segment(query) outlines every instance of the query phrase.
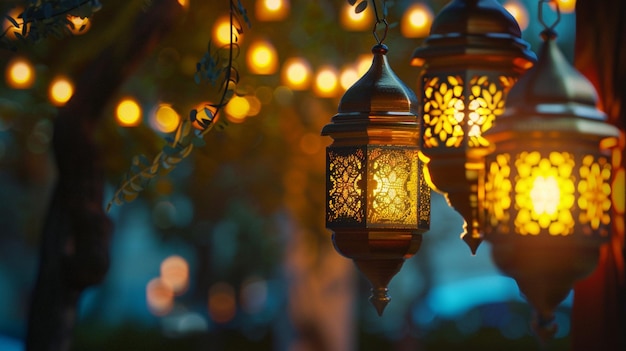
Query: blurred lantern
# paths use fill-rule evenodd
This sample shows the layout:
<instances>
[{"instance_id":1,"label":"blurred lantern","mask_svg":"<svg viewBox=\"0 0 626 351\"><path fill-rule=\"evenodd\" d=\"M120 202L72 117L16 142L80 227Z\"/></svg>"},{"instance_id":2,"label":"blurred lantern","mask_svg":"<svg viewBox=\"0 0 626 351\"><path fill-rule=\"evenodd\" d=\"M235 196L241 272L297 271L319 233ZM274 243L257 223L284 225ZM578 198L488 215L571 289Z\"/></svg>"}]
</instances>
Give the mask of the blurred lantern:
<instances>
[{"instance_id":1,"label":"blurred lantern","mask_svg":"<svg viewBox=\"0 0 626 351\"><path fill-rule=\"evenodd\" d=\"M421 99L423 104L422 129L422 152L430 158L429 169L437 189L446 194L449 202L465 219L465 229L461 236L474 254L482 239L481 227L484 165L484 157L488 152L489 144L482 134L490 128L496 119L503 111L506 94L518 77L534 63L536 57L529 49L529 45L521 39L521 32L514 18L495 0L453 0L436 16L429 35L422 46L413 51L412 64L423 68L421 79Z\"/></svg>"},{"instance_id":2,"label":"blurred lantern","mask_svg":"<svg viewBox=\"0 0 626 351\"><path fill-rule=\"evenodd\" d=\"M249 71L253 74L266 75L273 74L276 72L278 65L278 56L275 48L269 41L263 40L257 40L252 42L247 51L247 63Z\"/></svg>"},{"instance_id":3,"label":"blurred lantern","mask_svg":"<svg viewBox=\"0 0 626 351\"><path fill-rule=\"evenodd\" d=\"M289 15L290 5L289 0L256 0L255 14L256 18L260 21L278 21L283 20Z\"/></svg>"},{"instance_id":4,"label":"blurred lantern","mask_svg":"<svg viewBox=\"0 0 626 351\"><path fill-rule=\"evenodd\" d=\"M429 229L430 215L430 190L423 172L423 160L418 157L419 134L417 111L418 103L414 93L402 83L389 66L386 58L387 48L379 42L372 50L374 55L371 67L365 75L346 91L339 104L338 112L322 130L322 135L333 137L333 142L327 149L327 160L326 227L333 232L333 241L337 251L353 260L372 285L372 295L370 299L380 315L390 300L387 287L406 259L416 253L420 246L422 233Z\"/></svg>"},{"instance_id":5,"label":"blurred lantern","mask_svg":"<svg viewBox=\"0 0 626 351\"><path fill-rule=\"evenodd\" d=\"M411 38L427 37L433 20L433 12L426 4L416 3L408 8L404 13L401 22L401 32L404 37Z\"/></svg>"},{"instance_id":6,"label":"blurred lantern","mask_svg":"<svg viewBox=\"0 0 626 351\"><path fill-rule=\"evenodd\" d=\"M505 111L496 124L485 136L495 147L495 152L487 156L486 205L487 214L486 237L493 245L492 250L493 261L502 271L516 280L521 291L536 310L537 317L535 328L540 336L549 337L554 333L554 309L566 297L575 281L592 272L597 263L600 246L609 236L611 201L611 159L603 154L599 146L602 140L618 137L618 130L607 123L605 114L596 108L596 93L592 85L567 62L555 43L555 23L541 32L544 40L536 65L517 82L508 95Z\"/></svg>"}]
</instances>

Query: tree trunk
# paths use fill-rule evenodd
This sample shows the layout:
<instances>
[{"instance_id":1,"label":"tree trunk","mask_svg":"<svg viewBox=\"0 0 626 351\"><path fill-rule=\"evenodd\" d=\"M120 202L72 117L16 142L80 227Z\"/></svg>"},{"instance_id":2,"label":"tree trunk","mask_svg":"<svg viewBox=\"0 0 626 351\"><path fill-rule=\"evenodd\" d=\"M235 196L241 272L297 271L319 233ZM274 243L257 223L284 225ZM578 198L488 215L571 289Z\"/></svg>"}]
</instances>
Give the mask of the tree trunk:
<instances>
[{"instance_id":1,"label":"tree trunk","mask_svg":"<svg viewBox=\"0 0 626 351\"><path fill-rule=\"evenodd\" d=\"M60 111L54 123L53 150L58 170L58 175L42 234L39 271L31 302L26 341L26 350L66 350L70 348L71 337L77 314L77 303L83 290L87 287L102 282L109 265L109 245L112 228L111 223L103 209L103 194L104 180L98 148L94 140L95 129L102 116L101 111L120 85L131 73L134 67L152 50L181 12L181 8L176 0L153 1L146 13L140 13L134 27L127 37L104 49L96 60L86 65L77 83L74 96Z\"/></svg>"},{"instance_id":2,"label":"tree trunk","mask_svg":"<svg viewBox=\"0 0 626 351\"><path fill-rule=\"evenodd\" d=\"M626 2L619 0L596 1L592 0L578 0L576 10L576 32L575 65L594 85L599 95L600 108L607 113L610 122L622 130L622 145L613 158L615 175L619 168L623 172L624 148L623 141L626 116L626 32ZM626 328L626 280L624 243L625 241L623 208L619 209L613 206L613 236L610 242L603 246L598 267L592 275L575 286L575 295L572 317L572 351L597 350L613 351L626 350L626 337L623 332ZM615 203L620 201L623 205L624 187L613 186Z\"/></svg>"}]
</instances>

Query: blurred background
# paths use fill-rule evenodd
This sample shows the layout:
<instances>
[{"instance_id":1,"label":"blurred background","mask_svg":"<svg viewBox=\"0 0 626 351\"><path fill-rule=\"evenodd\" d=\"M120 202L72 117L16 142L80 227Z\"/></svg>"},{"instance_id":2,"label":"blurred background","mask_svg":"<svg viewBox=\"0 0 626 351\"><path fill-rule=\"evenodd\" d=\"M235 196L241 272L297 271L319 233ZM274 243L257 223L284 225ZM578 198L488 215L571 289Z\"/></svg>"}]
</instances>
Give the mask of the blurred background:
<instances>
[{"instance_id":1,"label":"blurred background","mask_svg":"<svg viewBox=\"0 0 626 351\"><path fill-rule=\"evenodd\" d=\"M197 149L170 174L157 178L135 201L111 208L110 215L115 225L111 251L111 267L103 283L83 293L73 350L413 350L536 349L536 342L530 331L531 312L512 279L500 275L491 262L489 243L483 243L474 257L459 237L463 222L439 194L433 194L431 226L417 255L408 260L389 286L392 301L381 318L367 300L370 288L351 263L333 250L330 233L324 228L325 148L331 141L319 132L336 112L342 93L368 69L371 61L373 14L371 7L358 16L345 0L242 0L252 24L238 37L240 48L237 60L242 96L234 97L219 118L229 125L206 136L207 145ZM56 172L50 150L53 122L60 108L72 95L78 70L100 53L104 42L124 41L134 28L132 20L141 7L136 1L110 0L87 22L76 23L86 29L70 38L45 40L0 53L0 69L5 73L0 85L0 350L22 350L30 296L35 281L41 230ZM217 99L208 86L194 84L194 73L210 39L214 44L229 42L229 1L180 0L185 14L111 99L97 131L108 181L107 202L135 154L155 155L189 111ZM419 70L409 64L411 54L427 35L433 17L447 2L443 0L397 0L389 7L388 22L393 23L386 40L390 65L407 86L416 89ZM506 0L501 2L517 18L525 38L535 52L540 42L536 0ZM563 1L558 43L570 62L573 54L574 20L573 1ZM553 350L568 350L571 295L559 308L556 315L559 326ZM18 13L26 1L3 0L0 5L1 14Z\"/></svg>"}]
</instances>

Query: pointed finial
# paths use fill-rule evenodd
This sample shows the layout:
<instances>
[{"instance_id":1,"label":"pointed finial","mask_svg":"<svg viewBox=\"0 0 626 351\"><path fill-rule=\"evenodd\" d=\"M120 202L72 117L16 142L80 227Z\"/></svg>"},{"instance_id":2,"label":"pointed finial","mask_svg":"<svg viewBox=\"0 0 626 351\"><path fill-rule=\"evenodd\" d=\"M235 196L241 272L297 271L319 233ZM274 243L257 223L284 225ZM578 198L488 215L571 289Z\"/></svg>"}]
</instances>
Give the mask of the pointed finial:
<instances>
[{"instance_id":1,"label":"pointed finial","mask_svg":"<svg viewBox=\"0 0 626 351\"><path fill-rule=\"evenodd\" d=\"M372 294L368 300L373 304L376 309L379 316L382 316L385 308L391 300L391 298L388 294L388 288L384 287L377 287L371 289Z\"/></svg>"},{"instance_id":2,"label":"pointed finial","mask_svg":"<svg viewBox=\"0 0 626 351\"><path fill-rule=\"evenodd\" d=\"M483 237L482 233L479 232L477 228L474 227L471 234L466 232L461 236L462 239L469 247L473 256L475 256L478 248L482 242L483 241Z\"/></svg>"},{"instance_id":3,"label":"pointed finial","mask_svg":"<svg viewBox=\"0 0 626 351\"><path fill-rule=\"evenodd\" d=\"M558 326L555 322L555 318L553 314L543 316L539 313L535 313L534 319L531 323L532 329L539 340L543 346L544 346L554 339L555 335L558 330Z\"/></svg>"}]
</instances>

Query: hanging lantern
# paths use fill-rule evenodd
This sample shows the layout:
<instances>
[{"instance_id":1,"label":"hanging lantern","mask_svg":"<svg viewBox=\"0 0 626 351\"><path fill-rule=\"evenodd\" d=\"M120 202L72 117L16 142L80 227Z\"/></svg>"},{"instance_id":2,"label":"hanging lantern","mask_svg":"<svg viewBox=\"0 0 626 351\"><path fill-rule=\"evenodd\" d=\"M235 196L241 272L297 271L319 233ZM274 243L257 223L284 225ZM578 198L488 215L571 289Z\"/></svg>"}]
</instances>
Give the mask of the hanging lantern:
<instances>
[{"instance_id":1,"label":"hanging lantern","mask_svg":"<svg viewBox=\"0 0 626 351\"><path fill-rule=\"evenodd\" d=\"M599 148L600 141L619 136L618 129L606 123L606 115L596 108L597 95L590 82L571 66L558 49L553 28L556 23L541 33L544 40L536 65L517 82L508 95L505 111L496 124L485 136L496 148L486 159L485 207L487 211L486 239L492 243L492 257L499 269L516 280L521 291L536 311L535 328L539 336L551 337L555 331L553 323L555 307L567 296L575 281L592 272L598 261L599 246L608 239L610 225L611 197L611 160Z\"/></svg>"},{"instance_id":2,"label":"hanging lantern","mask_svg":"<svg viewBox=\"0 0 626 351\"><path fill-rule=\"evenodd\" d=\"M412 64L423 68L420 83L422 107L422 144L421 151L431 159L428 166L436 188L446 194L448 201L465 219L465 230L461 235L474 254L482 239L482 210L484 158L489 149L489 144L482 134L494 124L496 119L503 111L506 94L519 76L532 66L536 56L529 50L529 45L521 39L521 32L514 18L496 0L453 0L436 16L429 35L422 46L413 51Z\"/></svg>"},{"instance_id":3,"label":"hanging lantern","mask_svg":"<svg viewBox=\"0 0 626 351\"><path fill-rule=\"evenodd\" d=\"M373 293L370 299L380 315L390 300L387 287L389 282L400 269L404 261L416 253L420 246L422 233L428 230L430 221L430 190L423 170L424 160L418 156L420 134L417 114L418 104L414 93L402 83L389 66L386 57L387 47L379 43L372 50L374 57L369 71L346 92L339 103L338 112L322 130L322 135L332 136L333 142L327 149L327 160L326 227L333 232L333 242L338 252L352 259L371 284Z\"/></svg>"}]
</instances>

